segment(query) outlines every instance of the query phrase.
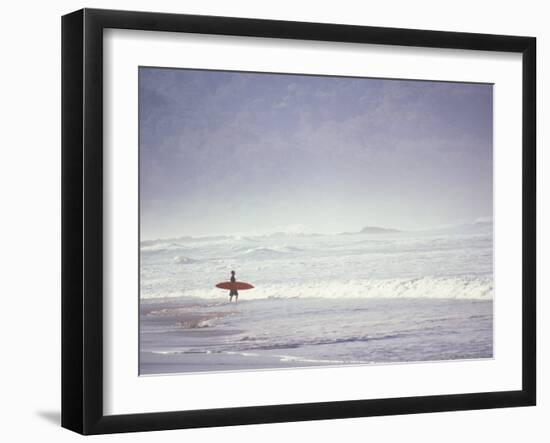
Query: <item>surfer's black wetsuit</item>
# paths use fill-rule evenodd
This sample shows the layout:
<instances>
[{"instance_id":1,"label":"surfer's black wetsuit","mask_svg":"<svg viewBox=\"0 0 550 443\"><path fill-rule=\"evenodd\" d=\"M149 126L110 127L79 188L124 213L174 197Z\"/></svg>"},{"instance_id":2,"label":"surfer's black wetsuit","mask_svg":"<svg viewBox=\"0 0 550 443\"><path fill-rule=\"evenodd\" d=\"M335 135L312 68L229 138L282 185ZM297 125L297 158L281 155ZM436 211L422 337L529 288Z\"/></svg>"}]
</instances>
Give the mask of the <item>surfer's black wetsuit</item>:
<instances>
[{"instance_id":1,"label":"surfer's black wetsuit","mask_svg":"<svg viewBox=\"0 0 550 443\"><path fill-rule=\"evenodd\" d=\"M232 297L235 296L237 301L238 299L238 291L236 290L230 290L230 295L229 293L230 299L231 302ZM236 281L235 274L234 272L233 272L230 279L231 282L235 282Z\"/></svg>"}]
</instances>

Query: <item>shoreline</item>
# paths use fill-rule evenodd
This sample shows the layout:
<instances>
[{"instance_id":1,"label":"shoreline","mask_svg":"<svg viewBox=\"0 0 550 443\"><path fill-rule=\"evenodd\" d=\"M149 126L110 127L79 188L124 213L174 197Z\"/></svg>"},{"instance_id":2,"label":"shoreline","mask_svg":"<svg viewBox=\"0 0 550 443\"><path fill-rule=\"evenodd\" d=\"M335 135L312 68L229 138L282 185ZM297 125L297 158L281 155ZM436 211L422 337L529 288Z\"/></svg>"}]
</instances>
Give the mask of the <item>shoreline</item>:
<instances>
[{"instance_id":1,"label":"shoreline","mask_svg":"<svg viewBox=\"0 0 550 443\"><path fill-rule=\"evenodd\" d=\"M141 305L140 332L140 375L150 375L284 369L306 367L316 367L487 359L493 357L492 324L493 300L428 299L381 299L335 300L289 298L285 299L241 301L237 303L192 299L181 299L161 302L149 300Z\"/></svg>"}]
</instances>

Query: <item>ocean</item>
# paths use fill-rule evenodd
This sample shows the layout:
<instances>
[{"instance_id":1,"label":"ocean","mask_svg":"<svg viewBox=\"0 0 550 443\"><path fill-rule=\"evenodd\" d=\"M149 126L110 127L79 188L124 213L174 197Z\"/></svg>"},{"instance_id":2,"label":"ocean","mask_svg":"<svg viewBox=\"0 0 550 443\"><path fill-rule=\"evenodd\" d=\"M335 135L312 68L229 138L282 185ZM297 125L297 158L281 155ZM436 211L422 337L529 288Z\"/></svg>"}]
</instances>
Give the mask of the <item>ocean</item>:
<instances>
[{"instance_id":1,"label":"ocean","mask_svg":"<svg viewBox=\"0 0 550 443\"><path fill-rule=\"evenodd\" d=\"M142 241L140 247L140 375L216 371L260 370L329 365L354 365L493 358L493 231L491 223L474 223L426 231L319 234L276 233L268 235L188 237L166 240ZM228 292L215 287L216 283L230 279L230 270L235 270L237 280L252 283L256 288L240 292L238 303L229 303Z\"/></svg>"}]
</instances>

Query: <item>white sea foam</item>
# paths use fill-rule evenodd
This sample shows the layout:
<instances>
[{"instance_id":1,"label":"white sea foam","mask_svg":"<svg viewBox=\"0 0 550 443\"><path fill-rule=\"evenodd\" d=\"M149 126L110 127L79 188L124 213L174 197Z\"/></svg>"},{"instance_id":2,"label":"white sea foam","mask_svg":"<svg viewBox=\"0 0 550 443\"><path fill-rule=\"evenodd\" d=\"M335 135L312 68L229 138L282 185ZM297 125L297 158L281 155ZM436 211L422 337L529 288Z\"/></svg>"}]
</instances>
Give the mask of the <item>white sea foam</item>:
<instances>
[{"instance_id":1,"label":"white sea foam","mask_svg":"<svg viewBox=\"0 0 550 443\"><path fill-rule=\"evenodd\" d=\"M303 236L283 234L276 236L240 237L217 237L147 242L142 243L141 282L140 294L142 298L191 297L218 299L226 297L227 293L214 287L217 282L228 280L230 270L236 270L238 279L252 283L256 289L240 292L241 300L277 298L381 298L474 299L485 300L493 298L493 284L492 227L488 225L453 233L399 233L380 235L357 234L349 235Z\"/></svg>"},{"instance_id":2,"label":"white sea foam","mask_svg":"<svg viewBox=\"0 0 550 443\"><path fill-rule=\"evenodd\" d=\"M257 285L253 290L241 291L241 299L252 300L275 298L415 298L438 299L448 298L455 299L490 300L493 296L493 288L492 279L486 278L472 278L462 277L440 278L424 277L415 279L359 280L278 284ZM195 297L207 299L219 299L227 294L218 288L206 288L204 289L182 289L166 293L156 293L156 298L163 297Z\"/></svg>"},{"instance_id":3,"label":"white sea foam","mask_svg":"<svg viewBox=\"0 0 550 443\"><path fill-rule=\"evenodd\" d=\"M189 257L180 256L176 256L175 258L174 256L174 262L180 264L190 264L195 263L198 261Z\"/></svg>"}]
</instances>

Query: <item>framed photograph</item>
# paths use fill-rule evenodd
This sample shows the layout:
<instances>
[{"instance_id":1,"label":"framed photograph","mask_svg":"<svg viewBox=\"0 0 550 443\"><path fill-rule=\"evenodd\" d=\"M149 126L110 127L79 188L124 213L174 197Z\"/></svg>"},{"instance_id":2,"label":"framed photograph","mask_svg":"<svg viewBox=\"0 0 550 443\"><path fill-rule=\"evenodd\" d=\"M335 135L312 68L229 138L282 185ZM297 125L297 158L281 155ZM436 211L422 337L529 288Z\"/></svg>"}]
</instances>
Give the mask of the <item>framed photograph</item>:
<instances>
[{"instance_id":1,"label":"framed photograph","mask_svg":"<svg viewBox=\"0 0 550 443\"><path fill-rule=\"evenodd\" d=\"M524 37L219 17L84 9L62 17L62 426L83 434L93 434L536 405L536 278L535 37Z\"/></svg>"}]
</instances>

